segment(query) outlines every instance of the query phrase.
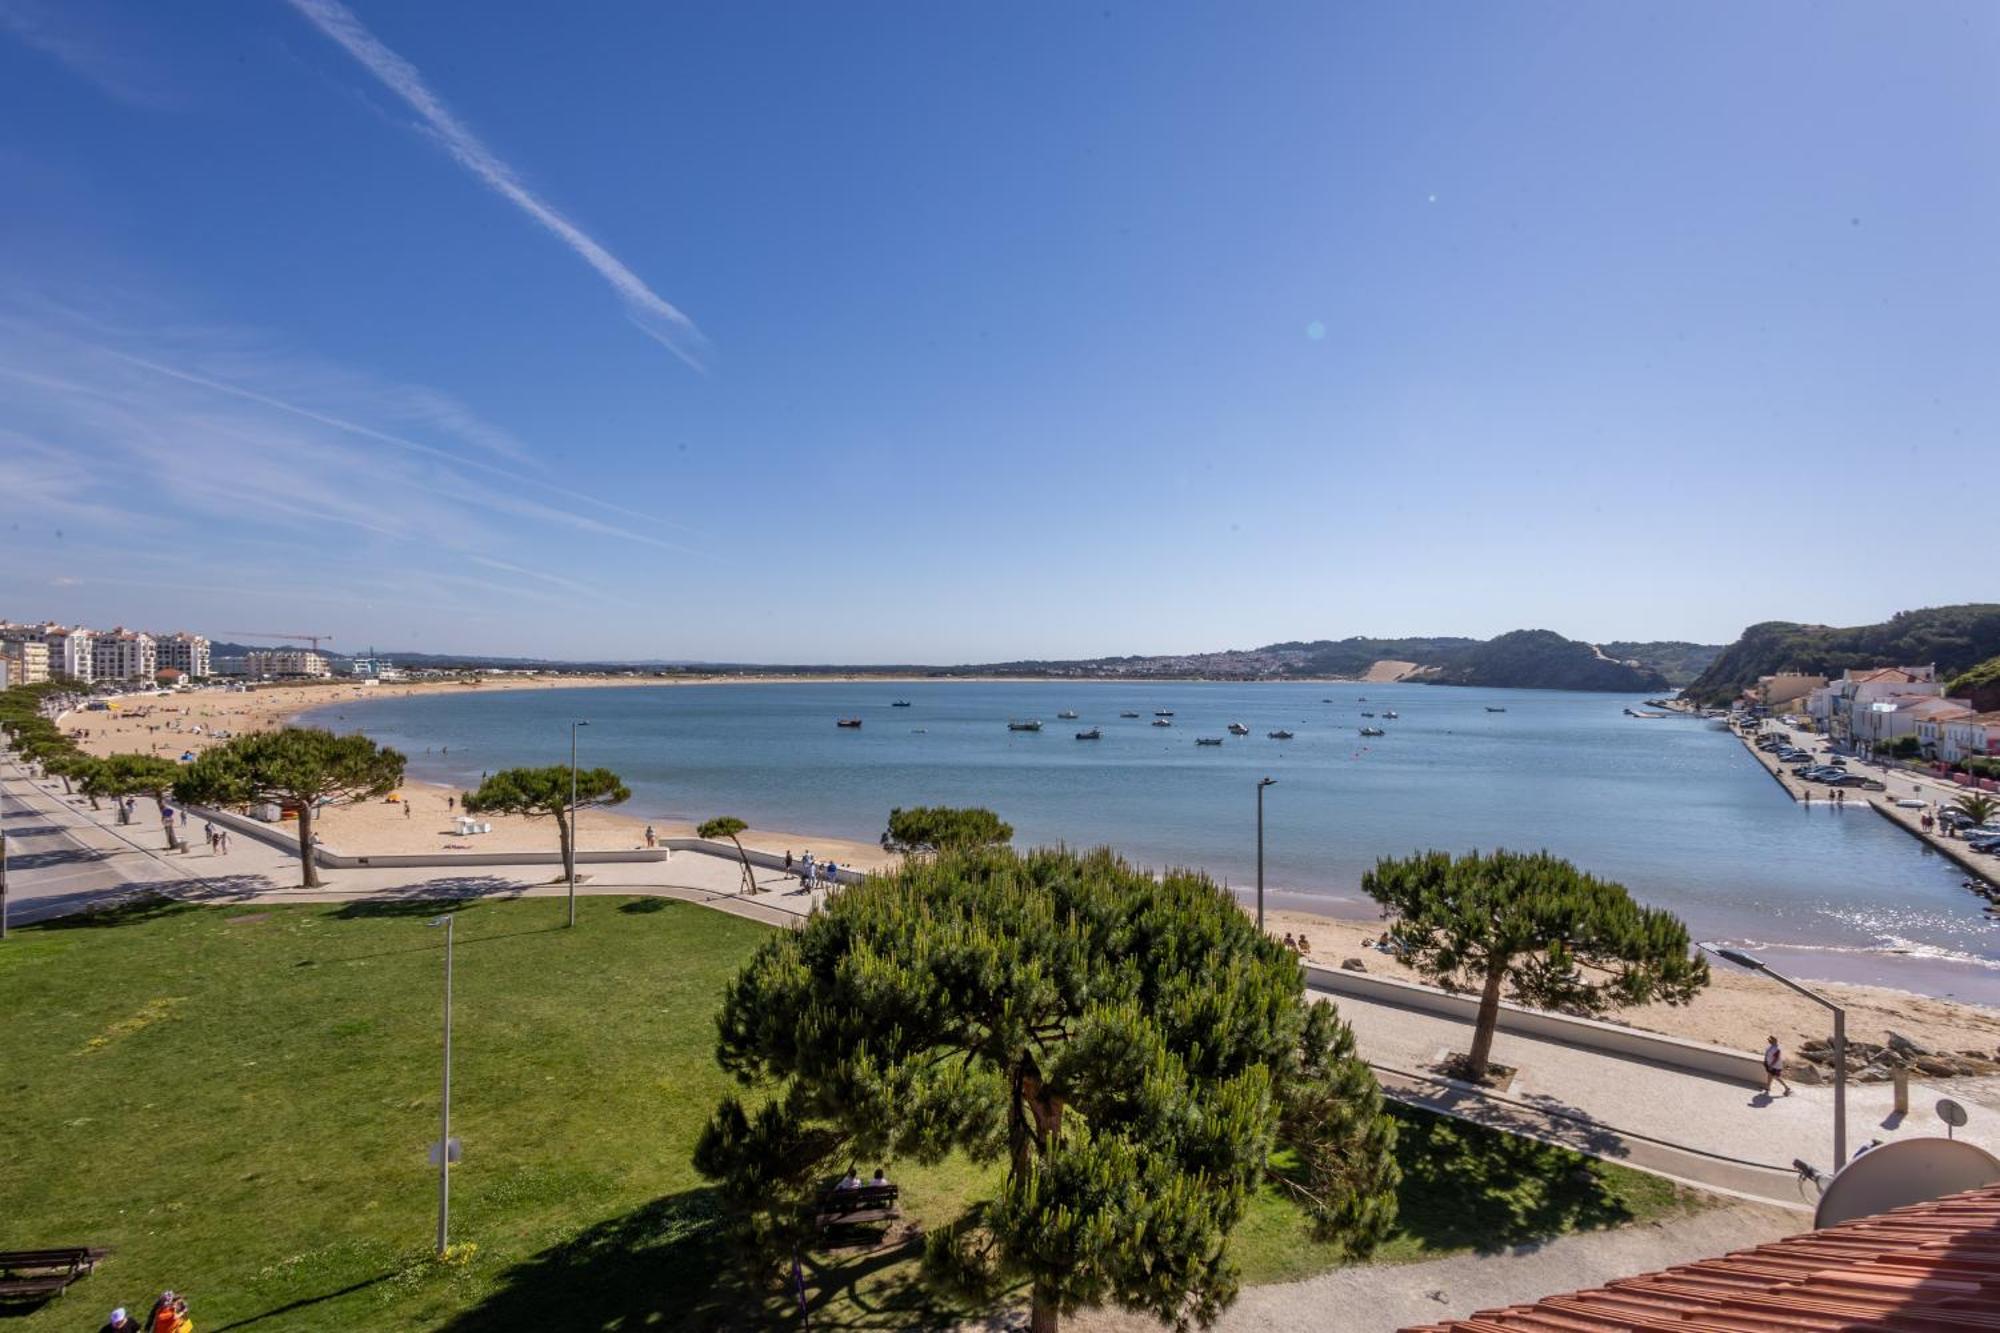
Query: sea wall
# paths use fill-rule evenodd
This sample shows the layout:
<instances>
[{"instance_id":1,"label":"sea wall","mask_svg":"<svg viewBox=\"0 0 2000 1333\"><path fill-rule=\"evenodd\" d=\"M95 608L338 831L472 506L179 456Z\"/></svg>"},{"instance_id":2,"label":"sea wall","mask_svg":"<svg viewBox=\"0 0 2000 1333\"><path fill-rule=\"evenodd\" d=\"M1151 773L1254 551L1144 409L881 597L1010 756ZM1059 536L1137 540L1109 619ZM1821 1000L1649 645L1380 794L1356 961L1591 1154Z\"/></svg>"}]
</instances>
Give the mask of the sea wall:
<instances>
[{"instance_id":1,"label":"sea wall","mask_svg":"<svg viewBox=\"0 0 2000 1333\"><path fill-rule=\"evenodd\" d=\"M1502 1002L1497 1030L1505 1033L1598 1052L1750 1086L1763 1086L1761 1055L1643 1031L1597 1020L1560 1015ZM1471 1026L1477 1018L1478 998L1396 979L1309 964L1305 968L1307 986L1320 991L1450 1019Z\"/></svg>"}]
</instances>

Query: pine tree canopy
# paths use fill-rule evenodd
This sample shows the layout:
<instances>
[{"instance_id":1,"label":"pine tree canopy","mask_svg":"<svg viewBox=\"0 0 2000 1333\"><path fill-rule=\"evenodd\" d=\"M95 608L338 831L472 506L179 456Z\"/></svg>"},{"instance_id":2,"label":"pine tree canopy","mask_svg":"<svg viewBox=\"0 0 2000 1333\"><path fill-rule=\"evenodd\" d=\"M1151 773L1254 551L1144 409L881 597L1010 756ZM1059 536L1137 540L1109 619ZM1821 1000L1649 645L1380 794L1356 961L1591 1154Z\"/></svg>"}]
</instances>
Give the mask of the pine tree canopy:
<instances>
[{"instance_id":1,"label":"pine tree canopy","mask_svg":"<svg viewBox=\"0 0 2000 1333\"><path fill-rule=\"evenodd\" d=\"M1297 1190L1321 1235L1366 1253L1394 1220L1393 1124L1382 1114L1380 1091L1330 1004L1308 1002L1296 957L1257 930L1226 892L1200 873L1175 872L1158 881L1106 852L1014 851L989 847L944 852L846 890L799 929L770 938L728 988L719 1018L718 1060L753 1091L754 1110L733 1096L717 1110L694 1160L755 1223L767 1247L800 1237L799 1210L846 1161L906 1157L932 1163L954 1150L1010 1166L1000 1193L933 1237L931 1259L961 1278L1027 1278L1038 1328L1053 1328L1060 1313L1107 1302L1147 1311L1176 1326L1209 1322L1237 1291L1227 1240L1280 1139L1298 1150Z\"/></svg>"}]
</instances>

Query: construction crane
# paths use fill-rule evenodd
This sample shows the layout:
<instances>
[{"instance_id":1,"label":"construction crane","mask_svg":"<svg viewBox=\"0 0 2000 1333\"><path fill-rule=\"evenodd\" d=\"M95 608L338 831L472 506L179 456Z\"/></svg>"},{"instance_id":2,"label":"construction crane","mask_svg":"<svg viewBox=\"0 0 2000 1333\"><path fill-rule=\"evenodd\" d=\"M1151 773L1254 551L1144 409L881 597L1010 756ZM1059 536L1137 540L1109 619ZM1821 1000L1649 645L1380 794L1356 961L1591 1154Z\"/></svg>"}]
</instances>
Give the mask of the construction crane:
<instances>
[{"instance_id":1,"label":"construction crane","mask_svg":"<svg viewBox=\"0 0 2000 1333\"><path fill-rule=\"evenodd\" d=\"M287 634L241 631L220 631L220 633L255 638L278 639L309 642L313 651L318 652L321 641L332 642L335 637L329 634L314 635L310 634Z\"/></svg>"}]
</instances>

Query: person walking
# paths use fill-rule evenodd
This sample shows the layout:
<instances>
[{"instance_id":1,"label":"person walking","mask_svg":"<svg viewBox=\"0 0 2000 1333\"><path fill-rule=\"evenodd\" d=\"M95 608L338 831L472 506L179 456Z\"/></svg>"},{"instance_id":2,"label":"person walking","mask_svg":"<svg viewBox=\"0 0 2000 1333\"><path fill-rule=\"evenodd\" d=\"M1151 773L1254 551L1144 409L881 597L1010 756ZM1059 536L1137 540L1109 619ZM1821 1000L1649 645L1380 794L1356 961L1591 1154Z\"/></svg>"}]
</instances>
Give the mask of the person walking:
<instances>
[{"instance_id":1,"label":"person walking","mask_svg":"<svg viewBox=\"0 0 2000 1333\"><path fill-rule=\"evenodd\" d=\"M412 808L411 803L406 800L403 804L406 819L412 818Z\"/></svg>"},{"instance_id":2,"label":"person walking","mask_svg":"<svg viewBox=\"0 0 2000 1333\"><path fill-rule=\"evenodd\" d=\"M1782 1074L1784 1055L1775 1035L1769 1035L1763 1057L1765 1079L1764 1094L1769 1097L1774 1083L1783 1085L1785 1096L1791 1096L1792 1087Z\"/></svg>"}]
</instances>

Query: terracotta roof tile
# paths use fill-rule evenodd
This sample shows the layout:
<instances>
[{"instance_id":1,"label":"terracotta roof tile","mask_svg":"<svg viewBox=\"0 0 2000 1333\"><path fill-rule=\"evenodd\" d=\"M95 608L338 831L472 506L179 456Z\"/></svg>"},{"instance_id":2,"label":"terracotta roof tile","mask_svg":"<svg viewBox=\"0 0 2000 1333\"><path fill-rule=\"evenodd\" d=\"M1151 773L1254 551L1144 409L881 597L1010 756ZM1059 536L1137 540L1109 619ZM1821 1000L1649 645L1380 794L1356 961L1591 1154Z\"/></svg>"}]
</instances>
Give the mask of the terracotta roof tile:
<instances>
[{"instance_id":1,"label":"terracotta roof tile","mask_svg":"<svg viewBox=\"0 0 2000 1333\"><path fill-rule=\"evenodd\" d=\"M2000 1333L2000 1186L1990 1186L1668 1270L1621 1279L1601 1288L1548 1297L1534 1304L1482 1311L1465 1319L1407 1329L1403 1333L1610 1333L1631 1330L1725 1333L1848 1333L1862 1329L1907 1333Z\"/></svg>"}]
</instances>

